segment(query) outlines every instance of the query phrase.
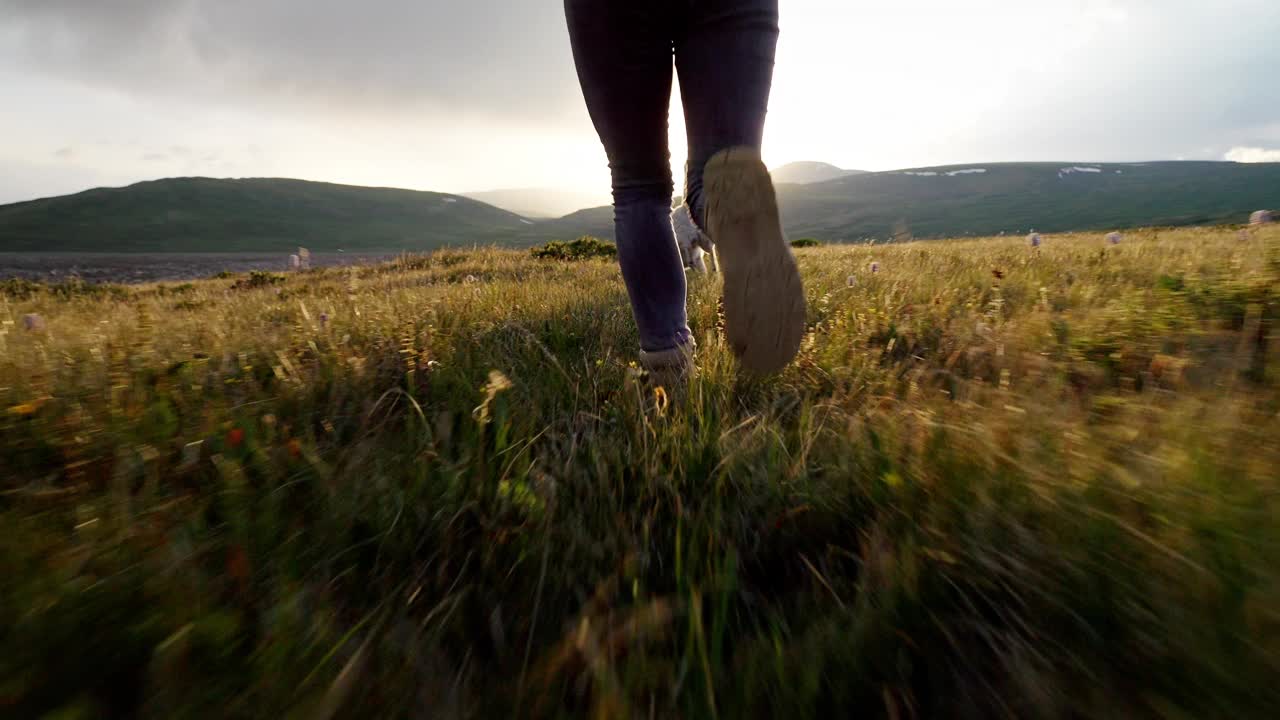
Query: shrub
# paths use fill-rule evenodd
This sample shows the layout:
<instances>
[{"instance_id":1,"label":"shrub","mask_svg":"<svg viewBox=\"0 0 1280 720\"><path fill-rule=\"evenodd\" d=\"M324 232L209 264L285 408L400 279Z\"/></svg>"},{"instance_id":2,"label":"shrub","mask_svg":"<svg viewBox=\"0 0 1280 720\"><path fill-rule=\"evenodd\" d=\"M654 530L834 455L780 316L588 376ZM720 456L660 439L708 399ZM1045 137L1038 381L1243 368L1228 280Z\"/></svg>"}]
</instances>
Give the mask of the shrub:
<instances>
[{"instance_id":1,"label":"shrub","mask_svg":"<svg viewBox=\"0 0 1280 720\"><path fill-rule=\"evenodd\" d=\"M285 275L262 271L251 271L248 277L238 280L232 287L232 289L253 289L267 287L284 283L287 279Z\"/></svg>"},{"instance_id":2,"label":"shrub","mask_svg":"<svg viewBox=\"0 0 1280 720\"><path fill-rule=\"evenodd\" d=\"M45 286L41 283L21 278L14 278L0 281L0 296L4 296L14 300L24 300L29 299L40 293L45 291Z\"/></svg>"},{"instance_id":3,"label":"shrub","mask_svg":"<svg viewBox=\"0 0 1280 720\"><path fill-rule=\"evenodd\" d=\"M156 285L153 290L154 294L159 297L174 296L178 296L187 294L195 290L195 285L189 282L172 286L161 284Z\"/></svg>"},{"instance_id":4,"label":"shrub","mask_svg":"<svg viewBox=\"0 0 1280 720\"><path fill-rule=\"evenodd\" d=\"M594 258L615 258L617 254L616 244L590 236L584 236L570 242L552 241L544 245L531 248L531 254L538 259L566 261L573 261Z\"/></svg>"},{"instance_id":5,"label":"shrub","mask_svg":"<svg viewBox=\"0 0 1280 720\"><path fill-rule=\"evenodd\" d=\"M88 283L79 278L75 278L67 281L46 286L47 291L56 298L63 299L81 298L98 299L123 299L129 296L129 290L124 287L108 284Z\"/></svg>"},{"instance_id":6,"label":"shrub","mask_svg":"<svg viewBox=\"0 0 1280 720\"><path fill-rule=\"evenodd\" d=\"M801 238L790 241L793 248L800 248L817 247L823 244L821 241L814 238Z\"/></svg>"},{"instance_id":7,"label":"shrub","mask_svg":"<svg viewBox=\"0 0 1280 720\"><path fill-rule=\"evenodd\" d=\"M102 283L87 283L78 278L74 278L58 283L44 283L21 278L11 278L0 282L0 295L12 300L29 300L43 293L48 293L60 300L71 300L75 297L89 297L96 300L121 299L129 296L129 290L116 284Z\"/></svg>"}]
</instances>

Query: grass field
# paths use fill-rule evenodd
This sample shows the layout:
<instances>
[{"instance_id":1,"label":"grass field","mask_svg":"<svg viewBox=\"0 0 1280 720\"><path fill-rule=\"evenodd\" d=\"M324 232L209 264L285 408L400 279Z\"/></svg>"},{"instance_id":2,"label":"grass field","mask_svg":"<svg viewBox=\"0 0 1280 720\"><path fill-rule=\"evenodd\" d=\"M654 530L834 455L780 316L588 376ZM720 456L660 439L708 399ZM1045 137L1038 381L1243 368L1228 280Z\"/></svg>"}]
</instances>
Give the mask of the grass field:
<instances>
[{"instance_id":1,"label":"grass field","mask_svg":"<svg viewBox=\"0 0 1280 720\"><path fill-rule=\"evenodd\" d=\"M515 251L444 252L381 266L123 288L3 286L0 314L0 716L13 717L458 717L1268 717L1280 702L1280 229L1137 231L1111 247L1098 235L1048 236L1039 252L1012 238L799 250L808 288L811 331L796 365L770 381L741 382L718 333L716 281L693 277L689 314L700 344L699 375L685 388L654 388L632 365L637 343L616 264L541 262Z\"/></svg>"}]
</instances>

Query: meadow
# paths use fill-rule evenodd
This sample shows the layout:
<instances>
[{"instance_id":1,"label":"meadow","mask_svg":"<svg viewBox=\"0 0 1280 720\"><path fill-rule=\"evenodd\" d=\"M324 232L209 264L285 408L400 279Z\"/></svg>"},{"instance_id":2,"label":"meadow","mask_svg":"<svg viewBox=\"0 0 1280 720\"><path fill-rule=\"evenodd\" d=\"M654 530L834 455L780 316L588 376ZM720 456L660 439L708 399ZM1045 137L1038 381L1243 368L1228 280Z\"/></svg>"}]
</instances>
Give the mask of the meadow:
<instances>
[{"instance_id":1,"label":"meadow","mask_svg":"<svg viewBox=\"0 0 1280 720\"><path fill-rule=\"evenodd\" d=\"M1096 234L1046 236L1039 250L1011 238L798 249L807 286L810 330L797 363L774 379L742 380L721 338L717 278L690 277L690 317L700 348L697 375L684 387L658 387L635 367L636 336L615 262L542 260L516 250L442 251L369 266L128 287L0 283L0 717L467 717L720 718L757 717L1268 717L1280 703L1280 227L1233 229L1132 230L1115 246Z\"/></svg>"}]
</instances>

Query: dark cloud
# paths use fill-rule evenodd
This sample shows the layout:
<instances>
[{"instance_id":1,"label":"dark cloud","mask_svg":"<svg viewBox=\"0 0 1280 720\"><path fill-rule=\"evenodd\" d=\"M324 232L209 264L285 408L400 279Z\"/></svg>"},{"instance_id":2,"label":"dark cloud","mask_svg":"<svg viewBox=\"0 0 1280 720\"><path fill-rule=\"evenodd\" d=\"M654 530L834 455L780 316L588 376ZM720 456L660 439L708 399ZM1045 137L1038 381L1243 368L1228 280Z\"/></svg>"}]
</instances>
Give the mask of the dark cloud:
<instances>
[{"instance_id":1,"label":"dark cloud","mask_svg":"<svg viewBox=\"0 0 1280 720\"><path fill-rule=\"evenodd\" d=\"M412 0L106 0L0 0L0 59L6 54L31 69L128 92L161 92L238 102L283 103L340 113L355 108L374 111L446 108L455 111L553 121L579 104L559 2L544 0L467 0L459 2Z\"/></svg>"},{"instance_id":2,"label":"dark cloud","mask_svg":"<svg viewBox=\"0 0 1280 720\"><path fill-rule=\"evenodd\" d=\"M117 163L110 154L95 154L61 107L83 103L95 134L115 121L113 140L135 163L146 153L195 170L199 164L230 163L243 172L291 172L290 157L288 127L315 130L310 138L349 149L347 164L367 145L420 145L427 185L440 186L432 174L466 173L461 152L430 134L470 129L510 128L490 144L496 173L512 171L501 159L539 141L547 128L578 133L594 146L574 74L559 0L0 0L0 85L11 95L15 77L27 88L16 133L51 126L35 147L54 175L78 164ZM1219 158L1236 147L1242 156L1263 157L1280 146L1280 41L1280 7L1275 0L1062 0L954 3L947 0L785 0L782 27L825 26L822 42L804 37L804 65L780 54L779 87L787 82L786 132L797 137L808 118L822 128L801 151L859 168L867 145L883 149L873 168L888 169L914 157L921 163L1011 160L1141 160L1179 157ZM834 121L851 112L933 114L910 138L891 130L863 139ZM859 52L884 37L901 40L901 53L928 55L906 75L894 59ZM887 107L875 79L899 76L919 88L908 107ZM990 19L948 35L947 13ZM1036 18L1075 18L1082 30L1064 33ZM996 59L983 65L952 61L983 51ZM50 160L49 149L78 144L82 152ZM943 103L933 94L936 88L962 88ZM968 36L985 26L1001 29L978 39ZM912 47L918 34L928 46ZM966 95L975 109L966 116Z\"/></svg>"}]
</instances>

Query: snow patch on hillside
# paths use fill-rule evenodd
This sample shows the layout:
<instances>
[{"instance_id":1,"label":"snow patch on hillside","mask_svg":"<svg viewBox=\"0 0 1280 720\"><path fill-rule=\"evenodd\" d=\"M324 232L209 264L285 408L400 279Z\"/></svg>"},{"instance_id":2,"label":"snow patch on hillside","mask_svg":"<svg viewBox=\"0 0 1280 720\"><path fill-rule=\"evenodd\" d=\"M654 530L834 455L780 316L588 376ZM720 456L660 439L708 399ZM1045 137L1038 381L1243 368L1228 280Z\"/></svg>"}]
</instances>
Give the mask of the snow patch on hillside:
<instances>
[{"instance_id":1,"label":"snow patch on hillside","mask_svg":"<svg viewBox=\"0 0 1280 720\"><path fill-rule=\"evenodd\" d=\"M921 177L936 177L943 175L950 177L973 174L983 174L988 171L984 168L972 168L950 171L943 173L932 171L904 171L902 175Z\"/></svg>"},{"instance_id":2,"label":"snow patch on hillside","mask_svg":"<svg viewBox=\"0 0 1280 720\"><path fill-rule=\"evenodd\" d=\"M1098 174L1102 173L1102 169L1097 167L1091 167L1073 166L1071 167L1061 168L1058 172L1058 177L1063 178L1069 175L1077 173L1094 174Z\"/></svg>"}]
</instances>

